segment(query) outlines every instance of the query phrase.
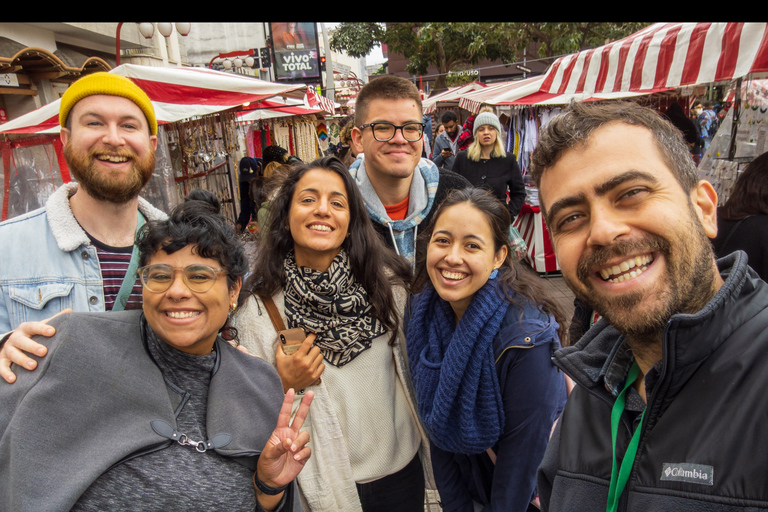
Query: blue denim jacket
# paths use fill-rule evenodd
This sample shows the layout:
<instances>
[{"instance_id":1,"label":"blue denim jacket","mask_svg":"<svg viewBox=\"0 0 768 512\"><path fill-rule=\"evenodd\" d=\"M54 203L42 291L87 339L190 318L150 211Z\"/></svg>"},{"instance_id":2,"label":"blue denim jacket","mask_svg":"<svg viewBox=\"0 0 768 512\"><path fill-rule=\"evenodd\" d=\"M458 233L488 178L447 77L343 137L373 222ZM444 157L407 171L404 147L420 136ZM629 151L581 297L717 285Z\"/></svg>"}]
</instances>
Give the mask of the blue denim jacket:
<instances>
[{"instance_id":1,"label":"blue denim jacket","mask_svg":"<svg viewBox=\"0 0 768 512\"><path fill-rule=\"evenodd\" d=\"M74 182L59 188L49 199L44 207L1 223L0 230L0 334L16 328L22 322L44 320L67 308L80 312L105 311L101 274L96 249L75 219L69 205L69 198L78 188ZM163 218L165 214L140 198L139 208L148 220Z\"/></svg>"}]
</instances>

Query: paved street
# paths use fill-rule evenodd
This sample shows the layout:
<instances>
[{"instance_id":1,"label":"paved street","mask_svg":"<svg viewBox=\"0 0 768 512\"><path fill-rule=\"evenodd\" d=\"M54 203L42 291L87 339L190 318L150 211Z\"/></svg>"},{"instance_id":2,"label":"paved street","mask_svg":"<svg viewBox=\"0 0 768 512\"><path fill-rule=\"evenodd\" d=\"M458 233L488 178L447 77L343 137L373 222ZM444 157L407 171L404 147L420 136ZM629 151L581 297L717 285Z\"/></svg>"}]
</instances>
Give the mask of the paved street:
<instances>
[{"instance_id":1,"label":"paved street","mask_svg":"<svg viewBox=\"0 0 768 512\"><path fill-rule=\"evenodd\" d=\"M545 282L547 287L550 291L552 297L560 303L561 303L567 313L568 324L569 324L573 314L574 305L573 307L574 294L567 286L562 276L558 274L559 275L554 275L542 276L541 279Z\"/></svg>"}]
</instances>

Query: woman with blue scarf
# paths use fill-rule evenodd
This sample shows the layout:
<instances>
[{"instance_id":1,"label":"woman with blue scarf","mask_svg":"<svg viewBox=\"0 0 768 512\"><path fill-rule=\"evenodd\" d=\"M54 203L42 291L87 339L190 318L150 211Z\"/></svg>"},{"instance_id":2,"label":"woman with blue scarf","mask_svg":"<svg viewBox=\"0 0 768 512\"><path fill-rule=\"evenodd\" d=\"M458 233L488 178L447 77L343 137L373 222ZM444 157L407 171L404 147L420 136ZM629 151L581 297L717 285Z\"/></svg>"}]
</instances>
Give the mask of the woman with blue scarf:
<instances>
[{"instance_id":1,"label":"woman with blue scarf","mask_svg":"<svg viewBox=\"0 0 768 512\"><path fill-rule=\"evenodd\" d=\"M432 464L444 511L502 511L523 512L533 507L536 471L544 453L553 424L565 405L566 391L564 378L550 359L559 346L565 323L558 304L548 298L537 277L511 258L507 243L510 220L509 210L489 192L475 188L454 191L442 202L425 236L427 245L426 260L419 263L414 296L406 312L407 352L420 415L430 437Z\"/></svg>"}]
</instances>

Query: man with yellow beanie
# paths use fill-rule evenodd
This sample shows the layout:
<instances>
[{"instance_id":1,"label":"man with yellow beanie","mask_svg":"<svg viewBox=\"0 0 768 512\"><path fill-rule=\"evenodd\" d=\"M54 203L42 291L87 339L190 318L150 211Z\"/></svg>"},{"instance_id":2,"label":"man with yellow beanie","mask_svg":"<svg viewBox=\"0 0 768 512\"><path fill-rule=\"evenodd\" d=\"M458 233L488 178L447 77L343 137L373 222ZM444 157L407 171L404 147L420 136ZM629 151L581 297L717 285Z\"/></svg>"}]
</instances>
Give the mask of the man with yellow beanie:
<instances>
[{"instance_id":1,"label":"man with yellow beanie","mask_svg":"<svg viewBox=\"0 0 768 512\"><path fill-rule=\"evenodd\" d=\"M26 353L43 356L46 349L30 339L34 334L50 335L45 320L66 309L78 311L104 311L141 308L141 284L136 281L134 239L137 229L147 220L161 219L166 215L138 196L154 171L157 140L157 122L151 101L144 91L126 77L100 71L86 76L72 84L62 96L60 110L61 138L67 163L75 182L63 185L49 199L44 207L0 224L0 304L0 335L4 341L0 350L0 376L11 383L16 379L9 366L13 362L30 370L37 364Z\"/></svg>"}]
</instances>

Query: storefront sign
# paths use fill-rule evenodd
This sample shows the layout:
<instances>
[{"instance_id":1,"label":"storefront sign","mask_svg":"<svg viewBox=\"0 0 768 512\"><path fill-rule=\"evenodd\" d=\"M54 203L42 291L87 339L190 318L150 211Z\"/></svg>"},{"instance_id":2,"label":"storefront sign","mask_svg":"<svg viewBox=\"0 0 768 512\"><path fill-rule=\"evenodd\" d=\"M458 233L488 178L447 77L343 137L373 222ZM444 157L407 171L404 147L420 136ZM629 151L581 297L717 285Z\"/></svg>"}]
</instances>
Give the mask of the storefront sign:
<instances>
[{"instance_id":1,"label":"storefront sign","mask_svg":"<svg viewBox=\"0 0 768 512\"><path fill-rule=\"evenodd\" d=\"M19 83L17 75L13 73L6 73L4 74L0 74L0 86L18 87Z\"/></svg>"},{"instance_id":2,"label":"storefront sign","mask_svg":"<svg viewBox=\"0 0 768 512\"><path fill-rule=\"evenodd\" d=\"M309 78L320 78L319 56L316 23L294 22L292 23L270 23L273 44L275 72L277 80L305 80Z\"/></svg>"}]
</instances>

